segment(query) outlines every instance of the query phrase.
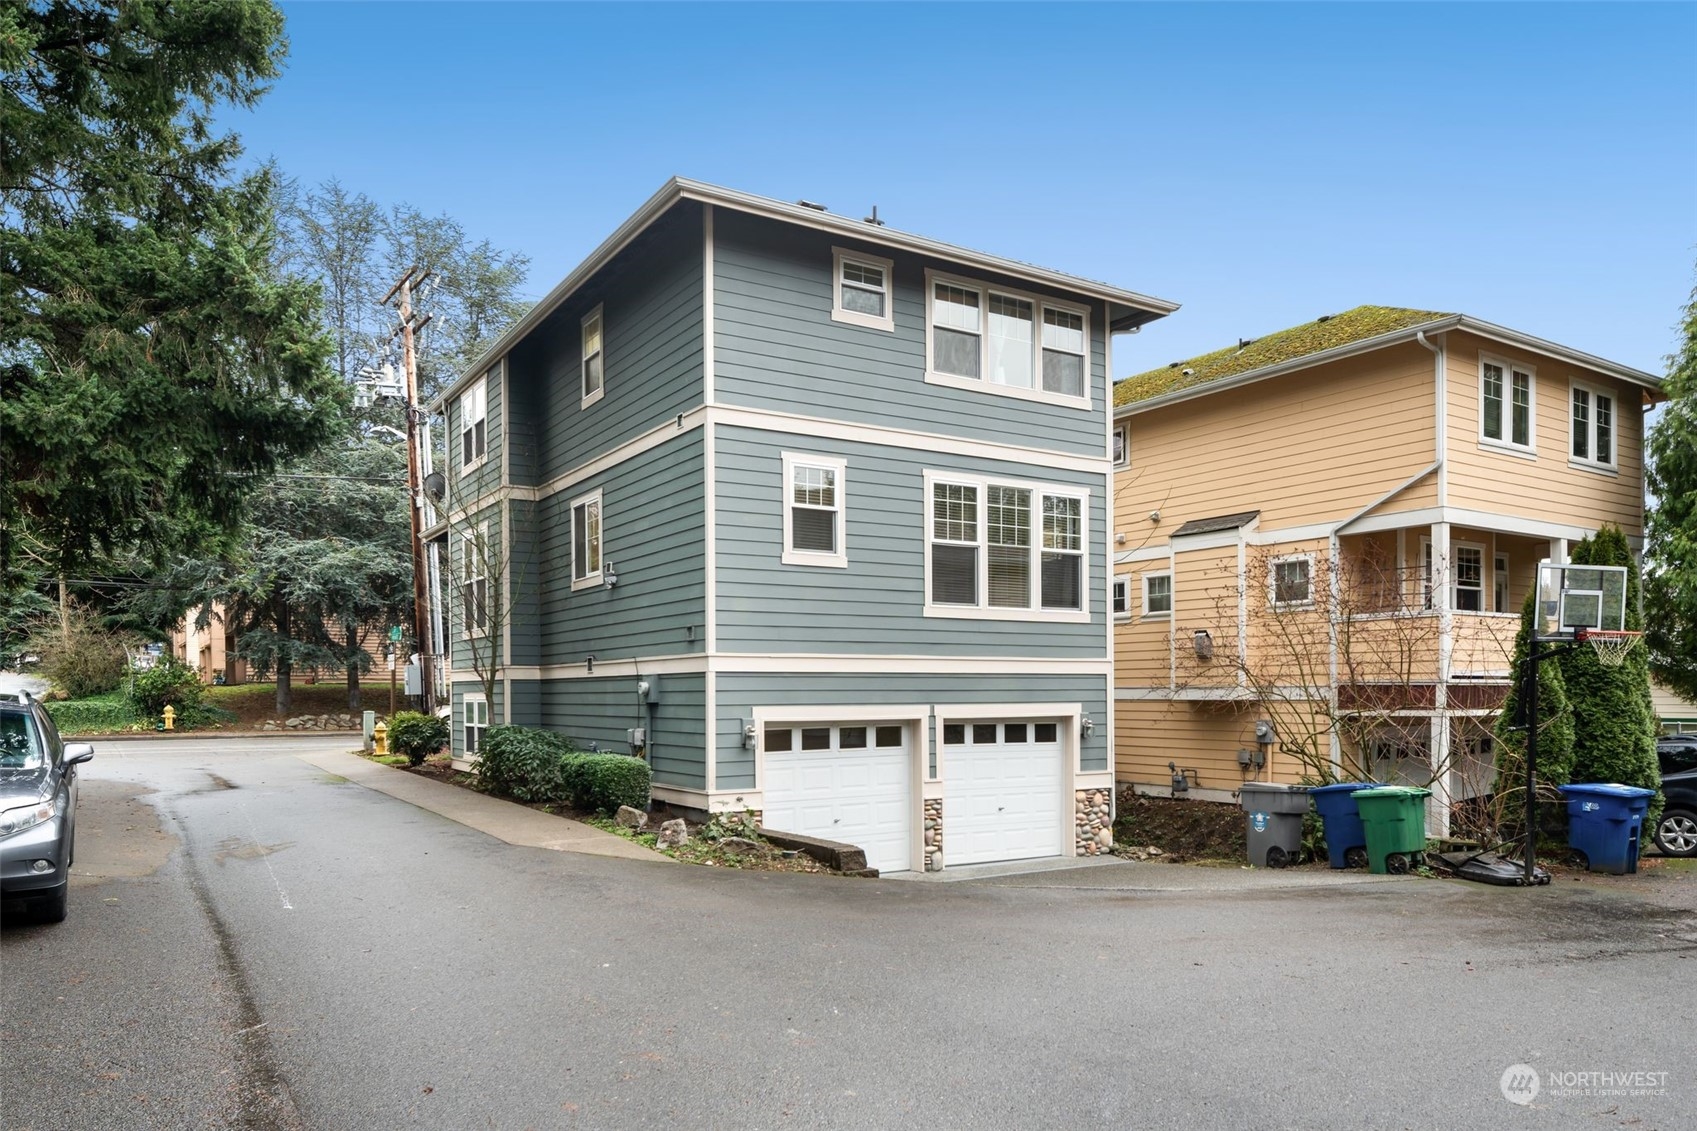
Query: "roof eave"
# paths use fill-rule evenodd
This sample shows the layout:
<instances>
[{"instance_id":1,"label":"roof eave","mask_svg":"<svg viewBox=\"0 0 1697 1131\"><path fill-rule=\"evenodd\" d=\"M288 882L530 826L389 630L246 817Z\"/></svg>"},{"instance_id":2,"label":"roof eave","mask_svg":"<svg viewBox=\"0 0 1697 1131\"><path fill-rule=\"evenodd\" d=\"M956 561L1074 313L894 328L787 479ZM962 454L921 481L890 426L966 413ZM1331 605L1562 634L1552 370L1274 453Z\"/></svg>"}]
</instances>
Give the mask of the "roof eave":
<instances>
[{"instance_id":1,"label":"roof eave","mask_svg":"<svg viewBox=\"0 0 1697 1131\"><path fill-rule=\"evenodd\" d=\"M680 177L671 178L589 256L479 356L453 383L430 401L430 410L438 412L475 376L493 365L641 232L682 199L689 199L947 260L954 263L1037 282L1127 308L1131 312L1111 319L1114 329L1134 329L1180 309L1178 303L1032 265L1009 260L841 216Z\"/></svg>"},{"instance_id":2,"label":"roof eave","mask_svg":"<svg viewBox=\"0 0 1697 1131\"><path fill-rule=\"evenodd\" d=\"M1422 334L1430 335L1456 329L1571 362L1660 393L1662 378L1501 326L1458 314L1408 327L1261 368L1114 407L1115 419L1227 390L1412 340Z\"/></svg>"}]
</instances>

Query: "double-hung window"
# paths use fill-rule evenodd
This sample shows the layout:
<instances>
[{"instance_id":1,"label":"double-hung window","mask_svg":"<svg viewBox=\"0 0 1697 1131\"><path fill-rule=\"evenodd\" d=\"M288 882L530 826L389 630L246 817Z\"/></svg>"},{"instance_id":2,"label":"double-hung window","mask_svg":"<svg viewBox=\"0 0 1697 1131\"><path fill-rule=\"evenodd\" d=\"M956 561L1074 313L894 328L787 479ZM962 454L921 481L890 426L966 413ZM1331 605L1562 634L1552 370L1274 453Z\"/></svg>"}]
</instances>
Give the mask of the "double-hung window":
<instances>
[{"instance_id":1,"label":"double-hung window","mask_svg":"<svg viewBox=\"0 0 1697 1131\"><path fill-rule=\"evenodd\" d=\"M1608 391L1595 387L1574 383L1570 391L1571 448L1570 455L1574 462L1611 469L1615 466L1614 422L1614 397Z\"/></svg>"},{"instance_id":2,"label":"double-hung window","mask_svg":"<svg viewBox=\"0 0 1697 1131\"><path fill-rule=\"evenodd\" d=\"M1085 491L927 473L927 615L947 616L978 615L1040 619L1085 619L1088 570L1086 560L1088 495Z\"/></svg>"},{"instance_id":3,"label":"double-hung window","mask_svg":"<svg viewBox=\"0 0 1697 1131\"><path fill-rule=\"evenodd\" d=\"M1173 594L1172 575L1169 570L1144 574L1142 579L1143 597L1143 616L1147 618L1154 617L1171 617L1173 609Z\"/></svg>"},{"instance_id":4,"label":"double-hung window","mask_svg":"<svg viewBox=\"0 0 1697 1131\"><path fill-rule=\"evenodd\" d=\"M1112 447L1111 451L1113 466L1117 468L1130 467L1129 424L1121 424L1114 428L1112 434Z\"/></svg>"},{"instance_id":5,"label":"double-hung window","mask_svg":"<svg viewBox=\"0 0 1697 1131\"><path fill-rule=\"evenodd\" d=\"M489 556L488 535L487 530L464 536L462 540L462 621L464 634L467 638L486 634L489 622L488 560Z\"/></svg>"},{"instance_id":6,"label":"double-hung window","mask_svg":"<svg viewBox=\"0 0 1697 1131\"><path fill-rule=\"evenodd\" d=\"M1269 585L1271 602L1275 608L1293 608L1308 607L1313 604L1313 580L1312 576L1314 559L1311 555L1295 555L1273 559L1269 568Z\"/></svg>"},{"instance_id":7,"label":"double-hung window","mask_svg":"<svg viewBox=\"0 0 1697 1131\"><path fill-rule=\"evenodd\" d=\"M833 320L850 324L889 331L893 331L893 264L891 260L841 248L834 248Z\"/></svg>"},{"instance_id":8,"label":"double-hung window","mask_svg":"<svg viewBox=\"0 0 1697 1131\"><path fill-rule=\"evenodd\" d=\"M581 331L582 355L582 386L581 407L587 407L602 398L605 392L605 376L603 330L603 308L598 304L582 321Z\"/></svg>"},{"instance_id":9,"label":"double-hung window","mask_svg":"<svg viewBox=\"0 0 1697 1131\"><path fill-rule=\"evenodd\" d=\"M928 381L1088 408L1088 311L1082 307L967 281L927 274Z\"/></svg>"},{"instance_id":10,"label":"double-hung window","mask_svg":"<svg viewBox=\"0 0 1697 1131\"><path fill-rule=\"evenodd\" d=\"M1482 356L1480 363L1480 433L1482 442L1530 451L1534 448L1534 404L1535 372L1532 367Z\"/></svg>"},{"instance_id":11,"label":"double-hung window","mask_svg":"<svg viewBox=\"0 0 1697 1131\"><path fill-rule=\"evenodd\" d=\"M461 437L461 475L482 464L486 455L486 384L495 371L475 381L459 398L458 409Z\"/></svg>"},{"instance_id":12,"label":"double-hung window","mask_svg":"<svg viewBox=\"0 0 1697 1131\"><path fill-rule=\"evenodd\" d=\"M1130 597L1131 577L1124 575L1113 577L1111 593L1111 609L1113 616L1117 619L1127 619L1131 616Z\"/></svg>"},{"instance_id":13,"label":"double-hung window","mask_svg":"<svg viewBox=\"0 0 1697 1131\"><path fill-rule=\"evenodd\" d=\"M1459 543L1452 548L1454 557L1453 608L1458 611L1471 612L1482 612L1484 608L1484 546Z\"/></svg>"},{"instance_id":14,"label":"double-hung window","mask_svg":"<svg viewBox=\"0 0 1697 1131\"><path fill-rule=\"evenodd\" d=\"M600 584L602 578L603 556L603 525L602 492L596 491L573 501L571 523L573 540L572 563L572 588L576 590Z\"/></svg>"},{"instance_id":15,"label":"double-hung window","mask_svg":"<svg viewBox=\"0 0 1697 1131\"><path fill-rule=\"evenodd\" d=\"M467 695L462 703L462 712L464 735L464 747L467 757L475 755L480 751L483 738L489 724L488 702L483 695Z\"/></svg>"},{"instance_id":16,"label":"double-hung window","mask_svg":"<svg viewBox=\"0 0 1697 1131\"><path fill-rule=\"evenodd\" d=\"M846 461L838 458L784 452L782 459L786 497L783 516L784 540L781 559L784 564L835 567L846 567L845 524Z\"/></svg>"}]
</instances>

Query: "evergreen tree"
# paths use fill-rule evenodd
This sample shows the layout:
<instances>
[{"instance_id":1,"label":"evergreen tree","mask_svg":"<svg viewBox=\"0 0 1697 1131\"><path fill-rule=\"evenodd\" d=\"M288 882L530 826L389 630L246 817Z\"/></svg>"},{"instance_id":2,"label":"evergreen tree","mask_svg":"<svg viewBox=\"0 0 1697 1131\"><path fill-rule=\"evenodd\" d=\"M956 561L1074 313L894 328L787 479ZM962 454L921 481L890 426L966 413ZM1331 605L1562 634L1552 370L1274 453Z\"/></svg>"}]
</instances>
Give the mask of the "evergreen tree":
<instances>
[{"instance_id":1,"label":"evergreen tree","mask_svg":"<svg viewBox=\"0 0 1697 1131\"><path fill-rule=\"evenodd\" d=\"M1539 713L1537 780L1543 786L1560 786L1573 780L1575 748L1575 724L1561 667L1551 660L1537 665ZM1523 797L1527 743L1527 728L1514 725L1520 713L1521 677L1532 643L1538 597L1535 591L1528 594L1515 641L1512 671L1516 674L1495 727L1497 784L1495 791L1500 798ZM1518 806L1510 806L1512 817L1518 813Z\"/></svg>"},{"instance_id":2,"label":"evergreen tree","mask_svg":"<svg viewBox=\"0 0 1697 1131\"><path fill-rule=\"evenodd\" d=\"M1645 605L1649 614L1647 638L1652 671L1660 681L1688 699L1697 700L1697 292L1695 288L1684 312L1682 349L1670 359L1663 390L1670 399L1647 437L1647 479L1652 505L1647 514Z\"/></svg>"},{"instance_id":3,"label":"evergreen tree","mask_svg":"<svg viewBox=\"0 0 1697 1131\"><path fill-rule=\"evenodd\" d=\"M1650 696L1648 658L1642 646L1633 647L1620 668L1605 668L1590 647L1580 647L1560 654L1559 662L1574 716L1574 747L1573 782L1616 783L1660 790L1660 775L1656 747L1656 724ZM1574 545L1569 552L1572 564L1623 566L1627 568L1626 629L1642 630L1643 620L1639 611L1640 573L1621 528L1607 524L1595 535ZM1653 801L1647 829L1661 810L1661 797Z\"/></svg>"},{"instance_id":4,"label":"evergreen tree","mask_svg":"<svg viewBox=\"0 0 1697 1131\"><path fill-rule=\"evenodd\" d=\"M240 522L243 500L276 466L321 444L339 416L340 389L329 366L315 287L278 273L268 177L231 178L240 143L214 127L222 105L252 106L276 73L284 50L282 16L265 0L180 4L64 0L0 5L0 298L0 530L0 554L27 538L48 576L75 575L104 552L137 546L156 561L228 540ZM0 561L0 581L15 575Z\"/></svg>"}]
</instances>

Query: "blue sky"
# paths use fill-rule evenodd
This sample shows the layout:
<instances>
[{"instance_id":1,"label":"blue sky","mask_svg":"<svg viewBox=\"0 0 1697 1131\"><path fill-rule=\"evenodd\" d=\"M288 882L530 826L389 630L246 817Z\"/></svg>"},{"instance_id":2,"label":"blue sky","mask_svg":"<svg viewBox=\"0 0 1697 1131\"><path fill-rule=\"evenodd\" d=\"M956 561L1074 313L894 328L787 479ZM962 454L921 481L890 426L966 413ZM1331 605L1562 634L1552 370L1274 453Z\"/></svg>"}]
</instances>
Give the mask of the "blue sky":
<instances>
[{"instance_id":1,"label":"blue sky","mask_svg":"<svg viewBox=\"0 0 1697 1131\"><path fill-rule=\"evenodd\" d=\"M892 226L1170 298L1185 308L1116 345L1116 377L1367 302L1465 312L1660 373L1697 263L1697 4L1328 5L680 5L286 3L292 52L284 76L255 110L226 113L255 158L271 156L307 184L334 177L382 202L408 201L533 259L530 292L542 295L673 173L787 200L805 196L858 219L874 205Z\"/></svg>"}]
</instances>

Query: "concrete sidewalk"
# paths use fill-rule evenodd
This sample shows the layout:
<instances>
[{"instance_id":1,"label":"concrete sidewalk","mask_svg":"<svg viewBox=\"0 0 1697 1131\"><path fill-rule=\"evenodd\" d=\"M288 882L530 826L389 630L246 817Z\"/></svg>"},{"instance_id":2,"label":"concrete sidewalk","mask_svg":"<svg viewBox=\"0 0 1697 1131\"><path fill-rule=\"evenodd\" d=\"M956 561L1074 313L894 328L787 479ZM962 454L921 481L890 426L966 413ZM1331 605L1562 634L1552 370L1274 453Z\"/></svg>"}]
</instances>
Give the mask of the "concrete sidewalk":
<instances>
[{"instance_id":1,"label":"concrete sidewalk","mask_svg":"<svg viewBox=\"0 0 1697 1131\"><path fill-rule=\"evenodd\" d=\"M619 836L572 819L539 812L524 806L375 763L356 755L332 751L316 751L294 755L317 768L447 818L512 845L657 862L674 863L673 859Z\"/></svg>"}]
</instances>

